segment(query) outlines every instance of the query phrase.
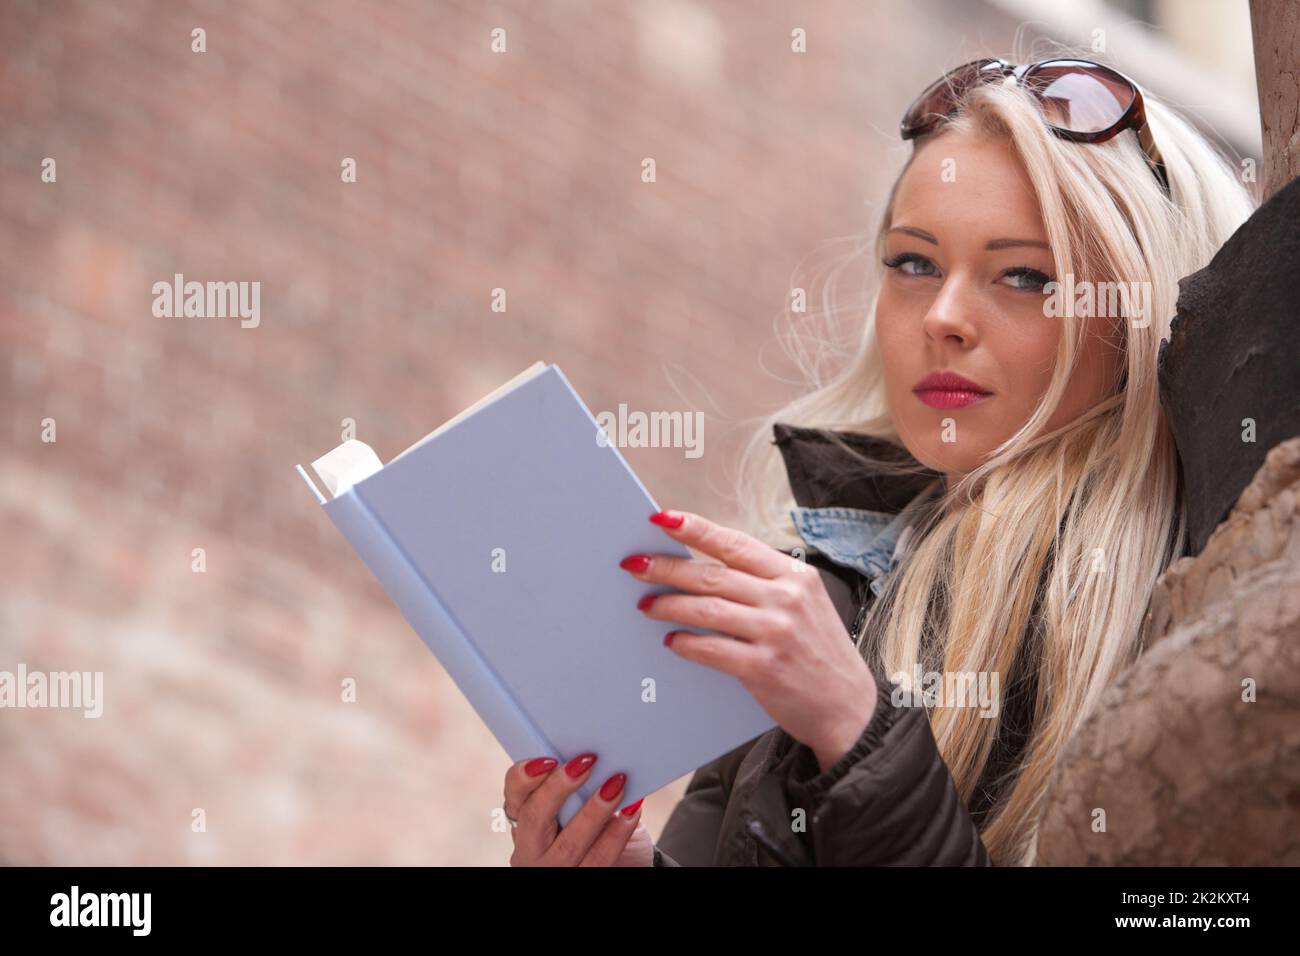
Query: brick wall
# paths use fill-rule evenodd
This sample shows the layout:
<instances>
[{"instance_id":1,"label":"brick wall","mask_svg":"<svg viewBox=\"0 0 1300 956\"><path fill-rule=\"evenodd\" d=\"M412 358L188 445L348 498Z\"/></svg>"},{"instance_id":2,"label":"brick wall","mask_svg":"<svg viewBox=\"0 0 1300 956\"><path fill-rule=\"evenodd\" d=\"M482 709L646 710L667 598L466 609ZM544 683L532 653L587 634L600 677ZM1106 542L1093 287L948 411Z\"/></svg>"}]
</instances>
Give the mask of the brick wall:
<instances>
[{"instance_id":1,"label":"brick wall","mask_svg":"<svg viewBox=\"0 0 1300 956\"><path fill-rule=\"evenodd\" d=\"M822 264L825 241L875 225L876 202L906 153L893 132L908 97L958 58L1009 49L1013 28L977 3L586 3L114 2L6 2L0 5L0 436L5 441L0 479L0 669L104 671L105 715L96 721L62 710L0 710L0 861L8 863L505 863L510 839L489 827L509 761L292 472L338 442L344 417L386 459L537 358L559 363L591 407L706 411L706 455L695 461L672 449L628 449L627 457L662 503L728 517L727 471L745 420L793 394L771 330L799 264ZM261 325L245 330L236 319L155 318L151 286L180 272L189 279L261 282ZM648 800L645 820L657 834L685 780ZM808 30L808 54L789 52L792 28ZM489 52L489 32L506 28L508 54ZM340 681L356 678L358 702L340 701ZM657 183L639 181L645 156L657 160ZM343 158L357 159L357 183L340 181ZM508 312L490 311L495 287L507 289ZM193 28L206 30L206 53L191 52ZM206 572L192 571L192 549L205 549ZM40 440L45 418L56 420L56 442ZM55 183L40 178L46 156L57 162ZM206 811L206 833L191 831L194 809Z\"/></svg>"}]
</instances>

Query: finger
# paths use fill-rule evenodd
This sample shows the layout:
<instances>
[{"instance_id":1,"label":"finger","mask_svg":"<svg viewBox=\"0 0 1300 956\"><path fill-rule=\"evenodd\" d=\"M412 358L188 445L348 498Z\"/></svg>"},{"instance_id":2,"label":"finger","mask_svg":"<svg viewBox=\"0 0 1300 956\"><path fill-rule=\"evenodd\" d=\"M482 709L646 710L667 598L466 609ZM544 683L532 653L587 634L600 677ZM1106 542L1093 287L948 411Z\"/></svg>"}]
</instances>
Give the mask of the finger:
<instances>
[{"instance_id":1,"label":"finger","mask_svg":"<svg viewBox=\"0 0 1300 956\"><path fill-rule=\"evenodd\" d=\"M579 865L583 867L606 867L616 865L639 824L641 800L617 812L613 813ZM629 808L633 812L627 815Z\"/></svg>"},{"instance_id":2,"label":"finger","mask_svg":"<svg viewBox=\"0 0 1300 956\"><path fill-rule=\"evenodd\" d=\"M620 565L641 580L699 594L712 594L747 605L763 604L765 579L718 564L660 554L631 556Z\"/></svg>"},{"instance_id":3,"label":"finger","mask_svg":"<svg viewBox=\"0 0 1300 956\"><path fill-rule=\"evenodd\" d=\"M722 597L681 594L663 594L644 598L638 606L648 617L716 631L732 637L755 641L771 636L776 627L775 616L782 613L735 603Z\"/></svg>"},{"instance_id":4,"label":"finger","mask_svg":"<svg viewBox=\"0 0 1300 956\"><path fill-rule=\"evenodd\" d=\"M789 557L781 552L736 529L721 526L695 513L675 511L664 511L651 516L651 520L662 527L676 540L716 559L731 568L765 578L773 578L783 574L789 565Z\"/></svg>"},{"instance_id":5,"label":"finger","mask_svg":"<svg viewBox=\"0 0 1300 956\"><path fill-rule=\"evenodd\" d=\"M546 781L548 776L558 765L558 760L550 757L536 757L519 761L508 768L505 778L503 807L510 818L519 819L519 810L527 798Z\"/></svg>"},{"instance_id":6,"label":"finger","mask_svg":"<svg viewBox=\"0 0 1300 956\"><path fill-rule=\"evenodd\" d=\"M515 845L518 853L526 859L539 859L549 852L560 830L557 816L565 800L587 782L597 758L595 754L585 753L573 758L554 772L547 775L547 779L523 802L517 815L520 822L515 829Z\"/></svg>"},{"instance_id":7,"label":"finger","mask_svg":"<svg viewBox=\"0 0 1300 956\"><path fill-rule=\"evenodd\" d=\"M687 631L671 631L665 637L664 643L675 653L684 658L734 676L745 685L756 673L766 653L757 645L731 638L697 634Z\"/></svg>"},{"instance_id":8,"label":"finger","mask_svg":"<svg viewBox=\"0 0 1300 956\"><path fill-rule=\"evenodd\" d=\"M561 830L547 854L547 864L563 866L576 866L581 863L600 835L611 814L617 807L626 783L626 774L620 772L613 775L604 782L599 790L591 796L575 816Z\"/></svg>"}]
</instances>

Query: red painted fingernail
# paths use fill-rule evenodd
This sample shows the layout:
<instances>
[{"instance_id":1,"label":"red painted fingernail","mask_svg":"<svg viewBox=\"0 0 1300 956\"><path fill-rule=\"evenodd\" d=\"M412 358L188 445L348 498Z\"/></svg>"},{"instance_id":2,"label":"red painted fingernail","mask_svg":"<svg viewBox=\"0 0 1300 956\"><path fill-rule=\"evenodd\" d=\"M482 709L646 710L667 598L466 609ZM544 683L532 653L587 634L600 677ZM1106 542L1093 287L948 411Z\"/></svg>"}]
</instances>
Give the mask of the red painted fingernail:
<instances>
[{"instance_id":1,"label":"red painted fingernail","mask_svg":"<svg viewBox=\"0 0 1300 956\"><path fill-rule=\"evenodd\" d=\"M528 776L536 776L549 771L553 769L558 763L557 759L546 757L547 758L539 757L529 761L523 768Z\"/></svg>"},{"instance_id":2,"label":"red painted fingernail","mask_svg":"<svg viewBox=\"0 0 1300 956\"><path fill-rule=\"evenodd\" d=\"M572 778L576 778L584 773L593 765L597 758L595 754L591 753L585 753L571 759L565 766L565 773Z\"/></svg>"},{"instance_id":3,"label":"red painted fingernail","mask_svg":"<svg viewBox=\"0 0 1300 956\"><path fill-rule=\"evenodd\" d=\"M634 815L643 802L644 798L642 798L624 808L621 812L624 816L630 817Z\"/></svg>"},{"instance_id":4,"label":"red painted fingernail","mask_svg":"<svg viewBox=\"0 0 1300 956\"><path fill-rule=\"evenodd\" d=\"M658 595L645 595L637 602L637 609L643 612L648 612L653 604Z\"/></svg>"},{"instance_id":5,"label":"red painted fingernail","mask_svg":"<svg viewBox=\"0 0 1300 956\"><path fill-rule=\"evenodd\" d=\"M650 558L645 555L633 555L623 559L620 563L620 567L626 570L636 573L643 573L648 569L650 562Z\"/></svg>"},{"instance_id":6,"label":"red painted fingernail","mask_svg":"<svg viewBox=\"0 0 1300 956\"><path fill-rule=\"evenodd\" d=\"M667 528L677 528L681 526L684 521L684 515L680 513L668 510L664 510L656 513L650 516L649 520L654 523Z\"/></svg>"},{"instance_id":7,"label":"red painted fingernail","mask_svg":"<svg viewBox=\"0 0 1300 956\"><path fill-rule=\"evenodd\" d=\"M663 642L664 646L671 646L672 643L676 635L677 631L671 631L666 634Z\"/></svg>"},{"instance_id":8,"label":"red painted fingernail","mask_svg":"<svg viewBox=\"0 0 1300 956\"><path fill-rule=\"evenodd\" d=\"M613 775L603 784L599 792L601 799L607 801L613 801L622 791L626 781L626 774L621 772Z\"/></svg>"}]
</instances>

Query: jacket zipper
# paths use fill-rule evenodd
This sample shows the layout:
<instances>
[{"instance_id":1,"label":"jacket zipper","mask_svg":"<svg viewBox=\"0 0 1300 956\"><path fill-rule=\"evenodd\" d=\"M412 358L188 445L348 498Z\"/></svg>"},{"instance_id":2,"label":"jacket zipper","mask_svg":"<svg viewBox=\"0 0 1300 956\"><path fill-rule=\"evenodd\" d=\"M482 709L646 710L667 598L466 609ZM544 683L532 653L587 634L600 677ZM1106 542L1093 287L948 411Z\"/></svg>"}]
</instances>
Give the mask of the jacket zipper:
<instances>
[{"instance_id":1,"label":"jacket zipper","mask_svg":"<svg viewBox=\"0 0 1300 956\"><path fill-rule=\"evenodd\" d=\"M767 835L759 819L753 817L748 824L749 831L764 847L772 855L785 866L795 867L805 865L796 861L781 847Z\"/></svg>"},{"instance_id":2,"label":"jacket zipper","mask_svg":"<svg viewBox=\"0 0 1300 956\"><path fill-rule=\"evenodd\" d=\"M854 621L850 631L850 640L856 647L872 600L870 593L870 582L859 581L855 596L859 603L859 607Z\"/></svg>"},{"instance_id":3,"label":"jacket zipper","mask_svg":"<svg viewBox=\"0 0 1300 956\"><path fill-rule=\"evenodd\" d=\"M856 646L858 641L860 632L865 620L869 605L865 602L861 604L850 632L850 640Z\"/></svg>"}]
</instances>

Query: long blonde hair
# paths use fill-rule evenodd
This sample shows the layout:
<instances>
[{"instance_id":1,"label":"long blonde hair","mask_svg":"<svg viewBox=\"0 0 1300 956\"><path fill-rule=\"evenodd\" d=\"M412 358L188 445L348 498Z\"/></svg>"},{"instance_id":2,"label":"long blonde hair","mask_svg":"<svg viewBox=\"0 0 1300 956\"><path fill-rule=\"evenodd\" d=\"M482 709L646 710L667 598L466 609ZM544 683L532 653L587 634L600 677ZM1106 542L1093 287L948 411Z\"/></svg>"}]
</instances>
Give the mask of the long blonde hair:
<instances>
[{"instance_id":1,"label":"long blonde hair","mask_svg":"<svg viewBox=\"0 0 1300 956\"><path fill-rule=\"evenodd\" d=\"M1025 425L936 501L910 551L871 610L859 646L877 675L911 674L916 664L928 672L1000 674L1002 704L1018 652L1036 678L1032 732L1018 760L995 786L998 798L981 823L981 835L996 864L1032 864L1040 804L1052 767L1067 741L1111 683L1139 654L1140 630L1154 583L1185 544L1175 448L1160 404L1156 372L1158 347L1174 314L1179 278L1201 268L1255 206L1233 167L1190 124L1144 90L1148 122L1167 164L1172 196L1164 195L1132 132L1098 145L1074 144L1050 134L1026 93L1009 80L973 88L945 127L1009 138L1037 194L1058 277L1095 282L1149 282L1151 312L1124 322L1125 370L1107 398L1073 421L1049 433L1044 429L1069 379L1084 323L1066 315L1052 382ZM899 442L887 408L874 332L876 296L872 293L865 322L848 363L822 381L825 342L810 368L806 351L794 356L811 380L811 391L764 418L742 455L739 490L744 522L754 534L778 545L798 543L789 516L791 494L770 435L773 422L858 432ZM991 720L976 708L944 705L927 710L934 736L962 800L969 806L992 752L1005 707ZM871 286L878 290L884 235L891 223L896 180L872 246L863 243L848 260L872 250ZM859 457L864 467L885 471L898 469Z\"/></svg>"}]
</instances>

